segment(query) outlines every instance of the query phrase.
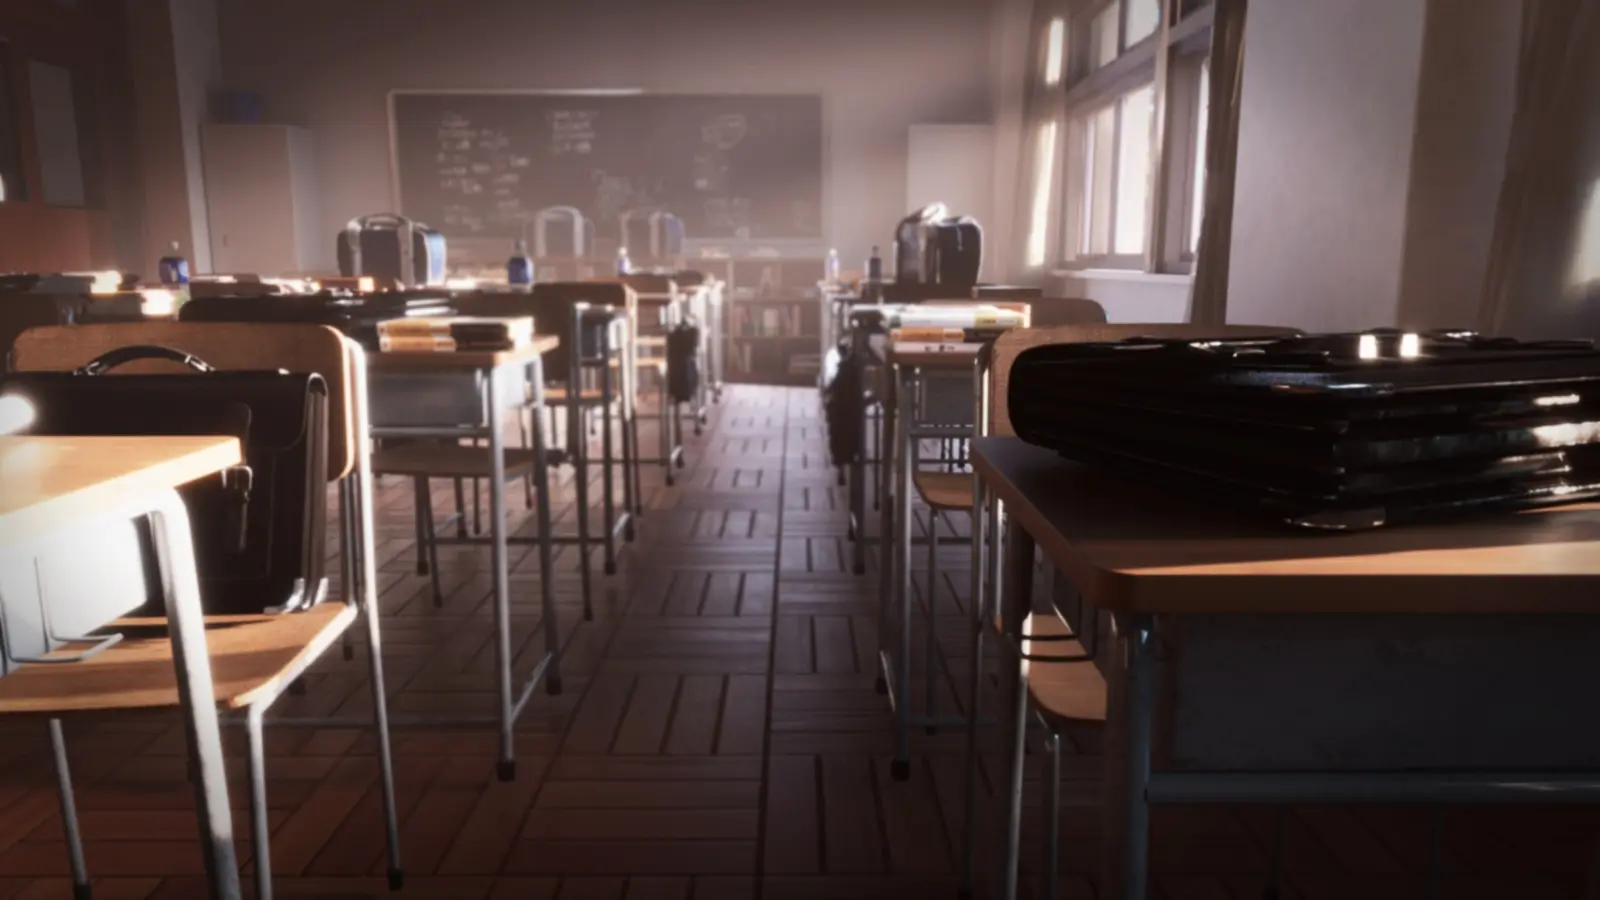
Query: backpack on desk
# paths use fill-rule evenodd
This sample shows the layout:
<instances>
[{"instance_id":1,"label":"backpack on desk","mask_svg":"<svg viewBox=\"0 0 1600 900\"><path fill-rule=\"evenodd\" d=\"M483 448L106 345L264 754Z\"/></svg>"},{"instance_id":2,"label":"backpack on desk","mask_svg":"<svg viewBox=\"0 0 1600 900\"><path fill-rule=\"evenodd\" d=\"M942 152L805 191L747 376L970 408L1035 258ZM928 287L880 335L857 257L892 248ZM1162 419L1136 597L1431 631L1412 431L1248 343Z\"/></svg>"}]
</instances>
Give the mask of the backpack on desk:
<instances>
[{"instance_id":1,"label":"backpack on desk","mask_svg":"<svg viewBox=\"0 0 1600 900\"><path fill-rule=\"evenodd\" d=\"M303 610L326 596L325 553L328 429L327 386L321 375L268 371L218 371L188 354L167 347L135 346L107 353L73 373L13 373L0 377L0 393L26 396L36 411L30 435L132 436L137 435L227 435L239 439L244 464L179 490L190 514L203 607L207 614L258 614ZM194 370L193 374L104 374L122 364L151 359L177 361ZM163 616L165 612L158 591L136 615Z\"/></svg>"}]
</instances>

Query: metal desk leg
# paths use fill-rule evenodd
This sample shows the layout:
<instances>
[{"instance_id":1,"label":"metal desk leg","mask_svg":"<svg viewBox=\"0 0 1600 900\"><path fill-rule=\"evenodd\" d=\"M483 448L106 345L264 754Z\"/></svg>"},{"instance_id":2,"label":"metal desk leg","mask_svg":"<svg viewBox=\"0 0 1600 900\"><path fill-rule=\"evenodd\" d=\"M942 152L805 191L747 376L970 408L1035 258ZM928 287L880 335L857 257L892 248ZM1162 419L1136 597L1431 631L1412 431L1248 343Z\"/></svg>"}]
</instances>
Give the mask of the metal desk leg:
<instances>
[{"instance_id":1,"label":"metal desk leg","mask_svg":"<svg viewBox=\"0 0 1600 900\"><path fill-rule=\"evenodd\" d=\"M893 582L893 559L895 552L893 506L889 501L890 479L884 477L883 470L892 464L893 455L888 436L893 434L896 423L894 414L895 400L892 380L886 377L890 396L883 398L879 420L880 429L877 456L877 492L880 523L876 542L880 585L879 647L881 659L887 659L892 635L889 625ZM889 687L886 673L881 671L878 680L879 692L887 693Z\"/></svg>"},{"instance_id":2,"label":"metal desk leg","mask_svg":"<svg viewBox=\"0 0 1600 900\"><path fill-rule=\"evenodd\" d=\"M895 575L895 597L899 606L899 657L895 666L896 753L891 768L891 774L897 781L909 777L910 686L912 633L912 583L910 563L913 525L912 508L912 480L916 462L916 439L912 436L914 424L912 378L913 370L896 366L898 420L895 468L895 525L894 552L890 554Z\"/></svg>"},{"instance_id":3,"label":"metal desk leg","mask_svg":"<svg viewBox=\"0 0 1600 900\"><path fill-rule=\"evenodd\" d=\"M510 601L505 490L503 399L500 394L496 370L491 368L483 371L491 456L490 477L490 505L491 553L495 632L495 657L499 705L500 743L497 773L501 781L514 779L514 703L511 668ZM533 412L536 434L543 435L542 409ZM547 495L547 485L541 480L540 491L541 500ZM536 460L541 450L536 450ZM542 539L548 532L541 532Z\"/></svg>"},{"instance_id":4,"label":"metal desk leg","mask_svg":"<svg viewBox=\"0 0 1600 900\"><path fill-rule=\"evenodd\" d=\"M252 706L247 713L248 763L250 786L250 803L252 847L257 900L272 900L273 888L270 852L270 827L266 796L265 757L263 727L264 706Z\"/></svg>"},{"instance_id":5,"label":"metal desk leg","mask_svg":"<svg viewBox=\"0 0 1600 900\"><path fill-rule=\"evenodd\" d=\"M551 695L561 694L562 682L559 661L561 650L558 617L554 593L555 578L552 547L551 482L546 458L548 443L547 435L541 426L534 429L534 472L539 485L539 493L536 512L539 536L538 548L540 569L541 611L546 653L548 661L544 676L546 692ZM543 376L541 365L539 374L541 385Z\"/></svg>"},{"instance_id":6,"label":"metal desk leg","mask_svg":"<svg viewBox=\"0 0 1600 900\"><path fill-rule=\"evenodd\" d=\"M987 628L986 565L986 493L982 480L975 477L972 516L971 581L971 651L969 657L972 668L967 713L968 728L964 777L965 812L962 835L962 874L959 892L963 898L971 898L975 883L977 798L978 738L984 681L983 638Z\"/></svg>"},{"instance_id":7,"label":"metal desk leg","mask_svg":"<svg viewBox=\"0 0 1600 900\"><path fill-rule=\"evenodd\" d=\"M165 491L149 517L162 579L163 594L169 621L180 702L183 709L188 755L193 767L196 805L202 850L211 896L217 900L241 900L241 891L218 721L214 702L215 692L207 650L190 526L186 507L176 491Z\"/></svg>"},{"instance_id":8,"label":"metal desk leg","mask_svg":"<svg viewBox=\"0 0 1600 900\"><path fill-rule=\"evenodd\" d=\"M579 558L583 616L586 621L593 620L591 573L589 563L589 519L590 515L588 485L588 439L584 431L582 421L581 382L577 376L580 371L574 365L574 376L570 382L580 386L568 397L568 444L572 448L577 510L577 545ZM539 485L540 494L548 493L549 483L544 482ZM537 504L548 511L548 498ZM542 548L548 540L541 540ZM541 530L541 537L548 533Z\"/></svg>"},{"instance_id":9,"label":"metal desk leg","mask_svg":"<svg viewBox=\"0 0 1600 900\"><path fill-rule=\"evenodd\" d=\"M69 762L65 746L62 723L59 718L50 718L48 725L58 783L58 795L68 853L74 900L88 900L93 894L85 862Z\"/></svg>"},{"instance_id":10,"label":"metal desk leg","mask_svg":"<svg viewBox=\"0 0 1600 900\"><path fill-rule=\"evenodd\" d=\"M1014 900L1018 896L1024 763L1028 702L1027 680L1028 662L1021 658L1023 621L1033 607L1031 594L1034 552L1034 538L1014 522L1004 537L1005 571L1002 584L997 593L997 609L1001 612L1007 637L1019 651L1013 677L1009 679L1012 698L1008 752L1007 811L1002 869L1004 874L1003 900Z\"/></svg>"},{"instance_id":11,"label":"metal desk leg","mask_svg":"<svg viewBox=\"0 0 1600 900\"><path fill-rule=\"evenodd\" d=\"M1156 669L1154 623L1149 615L1118 616L1119 635L1125 643L1126 675L1126 756L1123 789L1120 797L1112 797L1111 802L1123 804L1122 882L1127 900L1145 900L1148 887L1148 849L1149 811L1147 795L1151 764L1151 751Z\"/></svg>"},{"instance_id":12,"label":"metal desk leg","mask_svg":"<svg viewBox=\"0 0 1600 900\"><path fill-rule=\"evenodd\" d=\"M614 477L613 414L614 395L610 361L609 343L602 330L601 357L604 363L601 369L602 469L604 524L604 572L607 576L616 574L617 568L616 531L616 502ZM631 516L631 511L624 514Z\"/></svg>"}]
</instances>

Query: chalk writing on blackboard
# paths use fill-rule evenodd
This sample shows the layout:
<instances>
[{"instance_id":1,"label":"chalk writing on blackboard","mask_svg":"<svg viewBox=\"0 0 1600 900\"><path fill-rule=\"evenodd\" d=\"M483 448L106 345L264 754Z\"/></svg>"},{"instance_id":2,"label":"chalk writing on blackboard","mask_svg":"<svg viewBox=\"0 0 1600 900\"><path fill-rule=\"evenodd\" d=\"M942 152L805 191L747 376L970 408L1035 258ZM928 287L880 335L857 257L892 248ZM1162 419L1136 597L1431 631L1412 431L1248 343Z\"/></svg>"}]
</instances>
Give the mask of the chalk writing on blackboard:
<instances>
[{"instance_id":1,"label":"chalk writing on blackboard","mask_svg":"<svg viewBox=\"0 0 1600 900\"><path fill-rule=\"evenodd\" d=\"M592 151L596 134L595 120L598 114L596 110L551 110L545 115L551 131L551 154L557 156L572 154L587 154Z\"/></svg>"},{"instance_id":2,"label":"chalk writing on blackboard","mask_svg":"<svg viewBox=\"0 0 1600 900\"><path fill-rule=\"evenodd\" d=\"M733 149L743 140L749 130L746 118L743 114L732 113L715 116L703 125L701 130L702 142L711 147L725 151Z\"/></svg>"}]
</instances>

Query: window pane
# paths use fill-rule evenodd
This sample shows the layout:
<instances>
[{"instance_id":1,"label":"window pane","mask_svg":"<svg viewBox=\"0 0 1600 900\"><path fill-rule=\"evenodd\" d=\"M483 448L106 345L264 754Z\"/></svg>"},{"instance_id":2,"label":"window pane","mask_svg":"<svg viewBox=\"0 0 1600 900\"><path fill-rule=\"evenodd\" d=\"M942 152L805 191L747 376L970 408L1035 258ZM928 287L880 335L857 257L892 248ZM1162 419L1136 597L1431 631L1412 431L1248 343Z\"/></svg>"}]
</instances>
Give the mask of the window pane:
<instances>
[{"instance_id":1,"label":"window pane","mask_svg":"<svg viewBox=\"0 0 1600 900\"><path fill-rule=\"evenodd\" d=\"M1044 79L1046 86L1055 86L1061 82L1063 72L1064 54L1065 20L1058 17L1051 20L1047 34Z\"/></svg>"},{"instance_id":2,"label":"window pane","mask_svg":"<svg viewBox=\"0 0 1600 900\"><path fill-rule=\"evenodd\" d=\"M1196 140L1193 179L1194 190L1191 200L1192 207L1190 223L1189 250L1191 254L1197 253L1203 221L1204 193L1206 169L1205 162L1208 133L1209 105L1209 59L1201 66L1198 91Z\"/></svg>"},{"instance_id":3,"label":"window pane","mask_svg":"<svg viewBox=\"0 0 1600 900\"><path fill-rule=\"evenodd\" d=\"M1088 124L1086 146L1084 223L1082 252L1089 255L1103 255L1110 251L1112 212L1111 208L1114 167L1116 107L1113 103L1091 116Z\"/></svg>"},{"instance_id":4,"label":"window pane","mask_svg":"<svg viewBox=\"0 0 1600 900\"><path fill-rule=\"evenodd\" d=\"M81 207L87 204L72 75L68 69L37 62L29 62L29 81L38 147L43 201L49 205Z\"/></svg>"},{"instance_id":5,"label":"window pane","mask_svg":"<svg viewBox=\"0 0 1600 900\"><path fill-rule=\"evenodd\" d=\"M16 202L28 199L21 153L21 132L18 120L11 66L12 58L9 45L0 40L0 202Z\"/></svg>"},{"instance_id":6,"label":"window pane","mask_svg":"<svg viewBox=\"0 0 1600 900\"><path fill-rule=\"evenodd\" d=\"M1161 0L1125 0L1128 6L1125 37L1122 45L1124 49L1132 46L1154 33L1159 24L1160 18Z\"/></svg>"},{"instance_id":7,"label":"window pane","mask_svg":"<svg viewBox=\"0 0 1600 900\"><path fill-rule=\"evenodd\" d=\"M1090 30L1090 69L1097 69L1113 61L1119 53L1118 28L1120 5L1120 0L1110 4L1092 19Z\"/></svg>"},{"instance_id":8,"label":"window pane","mask_svg":"<svg viewBox=\"0 0 1600 900\"><path fill-rule=\"evenodd\" d=\"M1045 264L1051 202L1054 193L1053 178L1056 169L1057 127L1055 121L1043 123L1038 132L1034 156L1033 191L1031 200L1030 223L1027 248L1026 266L1037 267Z\"/></svg>"},{"instance_id":9,"label":"window pane","mask_svg":"<svg viewBox=\"0 0 1600 900\"><path fill-rule=\"evenodd\" d=\"M1120 125L1118 153L1114 254L1141 254L1144 249L1151 154L1150 149L1154 94L1153 85L1127 94L1120 102Z\"/></svg>"}]
</instances>

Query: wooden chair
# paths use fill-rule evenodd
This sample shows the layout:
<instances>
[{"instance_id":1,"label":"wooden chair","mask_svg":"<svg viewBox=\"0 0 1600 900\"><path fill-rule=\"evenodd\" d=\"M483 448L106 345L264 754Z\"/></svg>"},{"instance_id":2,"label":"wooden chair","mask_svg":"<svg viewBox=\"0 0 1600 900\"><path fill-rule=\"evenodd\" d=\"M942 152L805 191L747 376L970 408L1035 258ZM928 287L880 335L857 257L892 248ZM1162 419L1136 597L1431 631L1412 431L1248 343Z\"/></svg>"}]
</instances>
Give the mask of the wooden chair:
<instances>
[{"instance_id":1,"label":"wooden chair","mask_svg":"<svg viewBox=\"0 0 1600 900\"><path fill-rule=\"evenodd\" d=\"M1101 634L1107 629L1094 607L1077 598L1070 617L1052 595L1047 603L1010 611L1021 618L1022 641L1015 651L1019 677L1026 687L1028 707L1043 725L1048 787L1044 868L1047 898L1058 896L1058 874L1061 737L1071 727L1105 722L1107 685L1100 670L1094 663ZM1014 435L1006 404L1012 366L1023 350L1057 344L1119 341L1139 337L1175 339L1270 337L1297 335L1295 330L1263 326L1175 324L1107 324L1102 321L1009 331L992 344L988 365L987 414L979 416L984 434ZM963 498L973 517L975 607L981 623L991 592L984 587L990 573L981 564L980 543L993 539L987 558L998 563L999 516L991 504L981 511L975 504L976 491L969 475ZM970 711L974 740L983 675L980 650L974 657ZM964 885L970 889L975 850L974 817L970 812L966 823ZM967 793L969 811L976 801L976 753L969 752ZM1005 636L1004 611L997 609L990 619L998 635ZM946 485L945 490L953 500L954 490Z\"/></svg>"},{"instance_id":2,"label":"wooden chair","mask_svg":"<svg viewBox=\"0 0 1600 900\"><path fill-rule=\"evenodd\" d=\"M340 487L343 601L328 600L303 612L277 615L207 617L208 642L218 705L243 712L248 735L255 876L258 898L271 898L270 834L265 792L264 717L271 705L362 616L367 630L371 684L387 825L390 888L398 889L402 883L378 608L370 464L366 454L365 364L361 349L331 328L311 325L152 322L144 323L34 328L18 337L12 355L18 371L71 371L112 349L149 343L184 350L223 370L281 369L322 374L328 386L328 475ZM72 713L179 707L178 689L163 619L123 619L106 627L126 631L124 640L83 661L61 666L28 666L0 680L0 712L49 716L56 756L75 891L87 897L89 880L83 863L59 716ZM117 372L186 371L170 363L150 361L119 368Z\"/></svg>"}]
</instances>

